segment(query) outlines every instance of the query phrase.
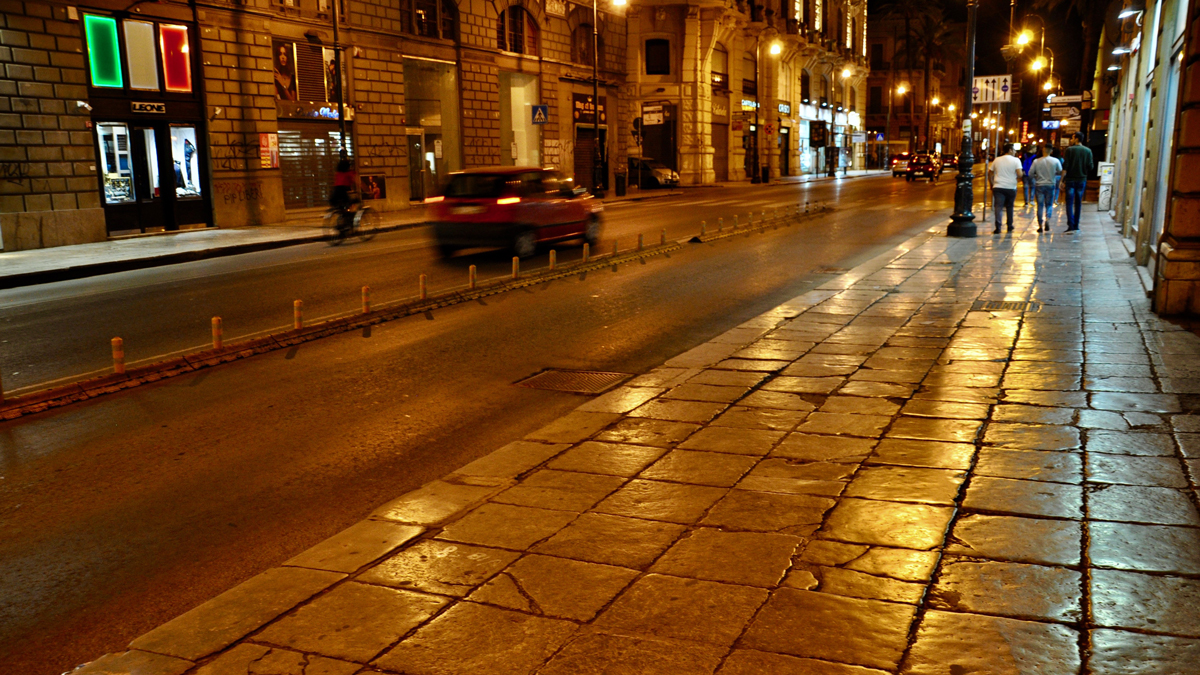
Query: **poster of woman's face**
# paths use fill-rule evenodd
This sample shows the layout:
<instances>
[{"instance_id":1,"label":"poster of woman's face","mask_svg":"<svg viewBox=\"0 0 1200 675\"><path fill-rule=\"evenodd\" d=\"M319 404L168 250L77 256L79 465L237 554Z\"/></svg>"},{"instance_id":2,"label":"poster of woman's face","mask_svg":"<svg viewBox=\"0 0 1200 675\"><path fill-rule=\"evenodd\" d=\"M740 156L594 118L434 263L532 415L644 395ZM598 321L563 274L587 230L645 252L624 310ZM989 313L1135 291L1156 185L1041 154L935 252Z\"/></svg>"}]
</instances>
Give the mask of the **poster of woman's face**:
<instances>
[{"instance_id":1,"label":"poster of woman's face","mask_svg":"<svg viewBox=\"0 0 1200 675\"><path fill-rule=\"evenodd\" d=\"M293 101L298 100L296 77L294 43L282 41L273 41L274 75L277 99Z\"/></svg>"}]
</instances>

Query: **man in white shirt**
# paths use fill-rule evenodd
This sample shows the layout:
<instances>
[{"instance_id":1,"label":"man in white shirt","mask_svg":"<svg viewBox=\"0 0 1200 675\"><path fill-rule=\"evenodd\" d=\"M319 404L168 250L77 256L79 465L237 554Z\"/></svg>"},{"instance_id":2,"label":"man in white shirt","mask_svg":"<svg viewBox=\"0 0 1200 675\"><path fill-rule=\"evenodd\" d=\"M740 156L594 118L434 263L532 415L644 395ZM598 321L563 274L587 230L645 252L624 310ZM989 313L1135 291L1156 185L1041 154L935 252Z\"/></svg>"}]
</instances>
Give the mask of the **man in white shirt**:
<instances>
[{"instance_id":1,"label":"man in white shirt","mask_svg":"<svg viewBox=\"0 0 1200 675\"><path fill-rule=\"evenodd\" d=\"M988 178L993 188L995 217L995 227L994 234L999 234L1001 230L1001 209L1004 208L1007 216L1007 228L1009 232L1013 231L1013 210L1018 186L1023 178L1024 174L1021 161L1012 154L1014 146L1010 143L1006 143L1003 147L1002 154L993 161L987 171Z\"/></svg>"},{"instance_id":2,"label":"man in white shirt","mask_svg":"<svg viewBox=\"0 0 1200 675\"><path fill-rule=\"evenodd\" d=\"M1049 222L1053 217L1053 210L1055 198L1055 188L1062 173L1062 167L1059 161L1051 155L1051 148L1044 145L1041 149L1041 156L1032 163L1029 174L1035 184L1037 209L1038 233L1049 229ZM1043 224L1043 209L1045 213L1045 228Z\"/></svg>"}]
</instances>

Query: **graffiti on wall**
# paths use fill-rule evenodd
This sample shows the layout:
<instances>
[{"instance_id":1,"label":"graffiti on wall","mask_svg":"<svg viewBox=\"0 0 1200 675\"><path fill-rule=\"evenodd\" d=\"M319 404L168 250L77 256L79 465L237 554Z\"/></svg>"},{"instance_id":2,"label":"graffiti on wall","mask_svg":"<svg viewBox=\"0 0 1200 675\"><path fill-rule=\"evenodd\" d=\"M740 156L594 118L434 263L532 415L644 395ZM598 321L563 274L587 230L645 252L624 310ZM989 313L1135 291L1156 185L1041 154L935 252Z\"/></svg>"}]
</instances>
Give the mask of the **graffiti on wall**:
<instances>
[{"instance_id":1,"label":"graffiti on wall","mask_svg":"<svg viewBox=\"0 0 1200 675\"><path fill-rule=\"evenodd\" d=\"M256 202L260 200L263 192L261 182L219 181L214 186L214 192L225 205L230 205L248 202Z\"/></svg>"}]
</instances>

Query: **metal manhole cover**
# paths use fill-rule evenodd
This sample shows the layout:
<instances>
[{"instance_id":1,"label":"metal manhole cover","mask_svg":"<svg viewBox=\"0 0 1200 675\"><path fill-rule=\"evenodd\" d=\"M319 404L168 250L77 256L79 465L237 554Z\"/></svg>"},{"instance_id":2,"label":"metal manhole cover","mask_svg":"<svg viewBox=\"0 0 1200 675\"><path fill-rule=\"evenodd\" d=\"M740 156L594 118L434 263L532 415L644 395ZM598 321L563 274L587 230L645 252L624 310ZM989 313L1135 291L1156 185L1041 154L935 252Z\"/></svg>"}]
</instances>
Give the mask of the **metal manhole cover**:
<instances>
[{"instance_id":1,"label":"metal manhole cover","mask_svg":"<svg viewBox=\"0 0 1200 675\"><path fill-rule=\"evenodd\" d=\"M972 307L972 311L1040 311L1042 305L1036 302L1020 301L976 301Z\"/></svg>"},{"instance_id":2,"label":"metal manhole cover","mask_svg":"<svg viewBox=\"0 0 1200 675\"><path fill-rule=\"evenodd\" d=\"M610 372L561 370L548 369L516 383L517 386L557 391L588 394L600 394L633 376L629 374Z\"/></svg>"}]
</instances>

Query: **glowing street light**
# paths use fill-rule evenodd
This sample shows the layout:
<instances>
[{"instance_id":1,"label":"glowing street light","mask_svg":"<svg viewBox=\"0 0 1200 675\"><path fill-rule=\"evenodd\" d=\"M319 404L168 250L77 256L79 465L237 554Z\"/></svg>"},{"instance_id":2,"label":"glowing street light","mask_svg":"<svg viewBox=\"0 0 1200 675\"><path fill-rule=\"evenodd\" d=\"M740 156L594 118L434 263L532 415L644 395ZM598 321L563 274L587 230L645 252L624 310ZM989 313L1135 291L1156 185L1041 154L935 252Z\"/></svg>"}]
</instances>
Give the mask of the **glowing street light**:
<instances>
[{"instance_id":1,"label":"glowing street light","mask_svg":"<svg viewBox=\"0 0 1200 675\"><path fill-rule=\"evenodd\" d=\"M1017 44L1023 46L1029 44L1032 39L1032 34L1028 31L1024 31L1019 34L1017 40Z\"/></svg>"},{"instance_id":2,"label":"glowing street light","mask_svg":"<svg viewBox=\"0 0 1200 675\"><path fill-rule=\"evenodd\" d=\"M1030 67L1034 71L1039 71L1044 68L1047 64L1044 58L1040 57L1034 60Z\"/></svg>"},{"instance_id":3,"label":"glowing street light","mask_svg":"<svg viewBox=\"0 0 1200 675\"><path fill-rule=\"evenodd\" d=\"M940 104L940 99L936 96L931 100L931 104L935 106Z\"/></svg>"},{"instance_id":4,"label":"glowing street light","mask_svg":"<svg viewBox=\"0 0 1200 675\"><path fill-rule=\"evenodd\" d=\"M902 84L898 86L896 90L899 95L904 95L907 91L907 89L905 85Z\"/></svg>"},{"instance_id":5,"label":"glowing street light","mask_svg":"<svg viewBox=\"0 0 1200 675\"><path fill-rule=\"evenodd\" d=\"M769 51L770 55L779 55L782 51L782 44L778 41L773 41L770 46Z\"/></svg>"}]
</instances>

